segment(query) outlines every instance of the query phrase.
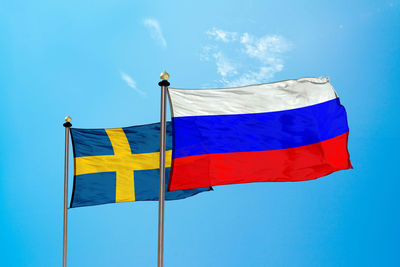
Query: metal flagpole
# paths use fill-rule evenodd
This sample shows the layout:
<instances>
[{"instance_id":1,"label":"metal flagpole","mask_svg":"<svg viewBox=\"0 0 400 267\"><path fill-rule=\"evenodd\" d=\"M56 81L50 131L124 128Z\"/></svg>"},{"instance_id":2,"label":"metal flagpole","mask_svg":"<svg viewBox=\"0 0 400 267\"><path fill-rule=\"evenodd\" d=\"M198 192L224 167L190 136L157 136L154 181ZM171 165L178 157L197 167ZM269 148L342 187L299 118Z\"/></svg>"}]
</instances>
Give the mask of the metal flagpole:
<instances>
[{"instance_id":1,"label":"metal flagpole","mask_svg":"<svg viewBox=\"0 0 400 267\"><path fill-rule=\"evenodd\" d=\"M166 93L167 89L170 84L168 81L169 75L164 69L159 78L163 80L157 84L161 87L161 101L160 124L160 171L159 194L159 213L158 236L158 267L163 267L163 259L164 237L164 211L165 189L165 147L166 125Z\"/></svg>"},{"instance_id":2,"label":"metal flagpole","mask_svg":"<svg viewBox=\"0 0 400 267\"><path fill-rule=\"evenodd\" d=\"M66 122L62 125L65 127L65 151L64 172L64 206L63 227L63 267L67 267L67 233L68 211L68 177L69 155L69 137L70 127L73 125L69 122L71 122L71 119L68 115L65 119Z\"/></svg>"}]
</instances>

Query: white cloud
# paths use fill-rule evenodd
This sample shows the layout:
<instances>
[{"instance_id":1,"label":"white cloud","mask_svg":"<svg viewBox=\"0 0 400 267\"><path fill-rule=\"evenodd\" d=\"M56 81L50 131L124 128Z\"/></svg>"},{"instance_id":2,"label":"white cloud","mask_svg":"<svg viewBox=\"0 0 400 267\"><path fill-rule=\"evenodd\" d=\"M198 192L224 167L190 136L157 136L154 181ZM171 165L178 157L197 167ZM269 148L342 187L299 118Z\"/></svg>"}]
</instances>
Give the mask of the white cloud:
<instances>
[{"instance_id":1,"label":"white cloud","mask_svg":"<svg viewBox=\"0 0 400 267\"><path fill-rule=\"evenodd\" d=\"M131 77L127 74L121 71L120 73L121 75L122 80L124 80L127 84L127 85L135 90L135 91L143 96L147 95L146 94L145 92L137 88L136 83L133 79L132 77Z\"/></svg>"},{"instance_id":2,"label":"white cloud","mask_svg":"<svg viewBox=\"0 0 400 267\"><path fill-rule=\"evenodd\" d=\"M290 46L288 42L282 37L277 35L267 35L263 37L258 38L247 33L244 33L239 41L245 46L245 53L251 57L256 58L260 60L274 61L274 59L277 55L287 51Z\"/></svg>"},{"instance_id":3,"label":"white cloud","mask_svg":"<svg viewBox=\"0 0 400 267\"><path fill-rule=\"evenodd\" d=\"M210 59L210 53L214 48L211 46L204 46L203 45L202 50L200 54L200 60L203 61L209 61Z\"/></svg>"},{"instance_id":4,"label":"white cloud","mask_svg":"<svg viewBox=\"0 0 400 267\"><path fill-rule=\"evenodd\" d=\"M222 86L233 87L246 85L263 83L273 78L276 73L282 71L284 67L284 53L291 49L291 44L284 37L277 35L267 35L259 37L246 33L228 32L214 28L212 30L205 32L209 35L215 37L212 41L213 43L204 46L200 58L203 61L209 61L214 60L216 66L217 72L221 77L218 81Z\"/></svg>"},{"instance_id":5,"label":"white cloud","mask_svg":"<svg viewBox=\"0 0 400 267\"><path fill-rule=\"evenodd\" d=\"M214 27L214 28L206 32L207 35L214 37L216 41L220 40L224 42L228 42L235 41L237 38L237 33L235 32L229 32L218 29Z\"/></svg>"},{"instance_id":6,"label":"white cloud","mask_svg":"<svg viewBox=\"0 0 400 267\"><path fill-rule=\"evenodd\" d=\"M237 79L227 80L222 79L222 83L226 86L231 87L235 87L254 84L258 84L266 81L267 80L272 78L275 74L283 69L283 65L277 65L273 66L268 66L270 67L263 66L258 69L260 70L254 71L250 71L240 76Z\"/></svg>"},{"instance_id":7,"label":"white cloud","mask_svg":"<svg viewBox=\"0 0 400 267\"><path fill-rule=\"evenodd\" d=\"M167 43L164 37L160 26L158 21L156 19L148 18L143 21L144 25L150 30L151 37L157 41L159 42L162 47L166 47L167 45Z\"/></svg>"},{"instance_id":8,"label":"white cloud","mask_svg":"<svg viewBox=\"0 0 400 267\"><path fill-rule=\"evenodd\" d=\"M225 77L228 75L238 74L237 73L234 66L227 58L225 58L221 52L219 52L214 54L213 55L214 59L216 60L217 70L219 74L223 77Z\"/></svg>"}]
</instances>

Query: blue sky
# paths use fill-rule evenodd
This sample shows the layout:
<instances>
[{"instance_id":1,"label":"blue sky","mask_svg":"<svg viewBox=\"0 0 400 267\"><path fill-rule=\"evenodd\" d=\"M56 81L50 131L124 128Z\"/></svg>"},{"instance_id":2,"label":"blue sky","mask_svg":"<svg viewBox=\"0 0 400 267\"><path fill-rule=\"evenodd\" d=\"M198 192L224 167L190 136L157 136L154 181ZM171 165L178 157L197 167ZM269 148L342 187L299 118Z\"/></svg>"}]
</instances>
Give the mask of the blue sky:
<instances>
[{"instance_id":1,"label":"blue sky","mask_svg":"<svg viewBox=\"0 0 400 267\"><path fill-rule=\"evenodd\" d=\"M89 128L118 127L157 122L159 118L159 73L165 68L171 75L171 86L181 88L223 87L248 83L268 82L310 76L329 76L348 113L350 132L349 148L354 169L333 174L318 180L295 183L259 183L216 187L214 192L201 194L189 199L166 203L165 266L395 266L399 265L398 255L400 231L398 162L399 100L398 78L400 74L400 1L189 1L117 1L3 1L0 10L0 119L1 123L0 140L1 149L0 178L0 253L2 266L61 266L62 238L64 116L71 115L73 127ZM155 266L157 249L157 203L141 202L72 209L69 213L68 266Z\"/></svg>"}]
</instances>

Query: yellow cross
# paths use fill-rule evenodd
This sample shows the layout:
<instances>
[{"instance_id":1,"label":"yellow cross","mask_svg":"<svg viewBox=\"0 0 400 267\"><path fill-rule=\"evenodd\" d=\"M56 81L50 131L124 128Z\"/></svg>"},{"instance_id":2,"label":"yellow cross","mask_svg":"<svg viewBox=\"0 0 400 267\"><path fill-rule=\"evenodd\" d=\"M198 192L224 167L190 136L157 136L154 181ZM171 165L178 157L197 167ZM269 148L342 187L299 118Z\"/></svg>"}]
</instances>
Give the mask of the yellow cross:
<instances>
[{"instance_id":1,"label":"yellow cross","mask_svg":"<svg viewBox=\"0 0 400 267\"><path fill-rule=\"evenodd\" d=\"M115 129L105 129L110 140L114 151L114 155L92 156L79 157L75 158L75 175L105 172L116 172L116 202L120 202L135 201L134 174L134 170L140 170L159 169L160 152L137 154L132 154L130 146L126 136L122 128L117 128ZM168 150L166 153L166 159L165 166L170 168L171 164L172 151Z\"/></svg>"}]
</instances>

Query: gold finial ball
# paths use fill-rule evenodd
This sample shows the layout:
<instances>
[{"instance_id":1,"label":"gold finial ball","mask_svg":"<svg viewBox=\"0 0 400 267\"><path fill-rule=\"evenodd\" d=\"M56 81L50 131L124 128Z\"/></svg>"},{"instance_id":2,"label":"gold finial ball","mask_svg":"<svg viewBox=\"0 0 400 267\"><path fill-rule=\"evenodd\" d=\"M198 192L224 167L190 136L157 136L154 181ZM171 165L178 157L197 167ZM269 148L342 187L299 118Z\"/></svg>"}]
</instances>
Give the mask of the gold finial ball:
<instances>
[{"instance_id":1,"label":"gold finial ball","mask_svg":"<svg viewBox=\"0 0 400 267\"><path fill-rule=\"evenodd\" d=\"M67 122L71 122L72 120L72 119L69 115L65 117L65 121Z\"/></svg>"},{"instance_id":2,"label":"gold finial ball","mask_svg":"<svg viewBox=\"0 0 400 267\"><path fill-rule=\"evenodd\" d=\"M160 75L160 79L164 80L168 80L169 78L169 74L164 70Z\"/></svg>"}]
</instances>

